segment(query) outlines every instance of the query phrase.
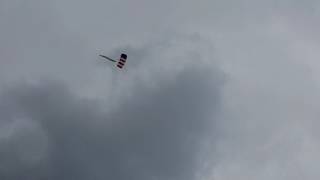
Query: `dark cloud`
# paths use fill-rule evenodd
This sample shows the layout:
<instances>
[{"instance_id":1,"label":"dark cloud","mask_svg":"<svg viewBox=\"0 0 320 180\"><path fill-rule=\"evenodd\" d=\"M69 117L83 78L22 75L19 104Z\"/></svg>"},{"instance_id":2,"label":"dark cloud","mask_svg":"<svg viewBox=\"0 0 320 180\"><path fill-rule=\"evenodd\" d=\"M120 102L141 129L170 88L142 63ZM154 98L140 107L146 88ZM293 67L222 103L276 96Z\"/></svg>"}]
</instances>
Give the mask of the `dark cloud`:
<instances>
[{"instance_id":1,"label":"dark cloud","mask_svg":"<svg viewBox=\"0 0 320 180\"><path fill-rule=\"evenodd\" d=\"M132 95L127 98L117 110L107 113L103 109L105 104L95 100L83 99L75 95L62 84L56 83L50 81L36 85L21 85L11 89L2 95L1 102L2 111L1 124L9 126L15 126L11 133L3 134L1 139L0 172L1 179L138 179L193 179L197 167L196 158L201 148L200 144L211 123L209 119L208 112L216 110L220 103L219 94L220 80L212 81L212 73L210 69L198 66L183 71L176 76L174 81L168 81L164 80L158 81L160 88L151 88L146 84L138 83L139 87L133 88ZM30 155L39 156L35 158L23 157ZM22 124L34 124L29 127Z\"/></svg>"}]
</instances>

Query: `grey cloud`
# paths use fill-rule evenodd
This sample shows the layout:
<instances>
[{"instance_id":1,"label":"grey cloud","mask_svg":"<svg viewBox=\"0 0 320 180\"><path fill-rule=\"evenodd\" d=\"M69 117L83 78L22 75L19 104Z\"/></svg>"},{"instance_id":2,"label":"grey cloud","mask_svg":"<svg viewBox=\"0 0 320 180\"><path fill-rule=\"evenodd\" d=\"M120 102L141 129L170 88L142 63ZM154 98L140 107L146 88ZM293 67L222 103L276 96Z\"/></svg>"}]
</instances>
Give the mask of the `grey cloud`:
<instances>
[{"instance_id":1,"label":"grey cloud","mask_svg":"<svg viewBox=\"0 0 320 180\"><path fill-rule=\"evenodd\" d=\"M194 68L185 70L172 82L164 81L160 82L161 88L151 89L146 85L133 89L132 95L115 111L106 114L103 110L103 105L93 100L87 100L79 98L71 93L64 85L50 82L38 85L21 85L2 95L2 105L7 113L6 119L1 120L10 125L20 114L19 118L36 124L31 134L24 134L22 140L17 134L26 132L26 127L17 128L15 133L1 141L1 159L7 159L1 162L1 167L5 167L0 173L3 179L108 179L192 179L197 168L195 159L200 147L201 141L211 124L208 115L208 110L214 110L219 104L219 78L216 82L209 78L213 74L207 68ZM46 147L43 157L32 164L28 164L28 159L19 158L23 153L32 154L32 150L37 152L39 144ZM11 161L15 161L15 165L8 165ZM11 144L9 148L5 141ZM18 150L23 147L23 151Z\"/></svg>"}]
</instances>

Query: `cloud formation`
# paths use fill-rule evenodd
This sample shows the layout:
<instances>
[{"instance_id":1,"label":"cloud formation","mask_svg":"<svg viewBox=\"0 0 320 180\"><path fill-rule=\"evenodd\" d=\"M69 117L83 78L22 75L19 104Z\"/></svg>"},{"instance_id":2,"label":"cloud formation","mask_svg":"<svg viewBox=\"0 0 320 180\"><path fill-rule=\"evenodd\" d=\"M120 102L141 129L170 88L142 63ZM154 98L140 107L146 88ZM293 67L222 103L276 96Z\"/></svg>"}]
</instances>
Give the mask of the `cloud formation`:
<instances>
[{"instance_id":1,"label":"cloud formation","mask_svg":"<svg viewBox=\"0 0 320 180\"><path fill-rule=\"evenodd\" d=\"M205 68L193 68L182 71L173 82L164 81L160 82L161 88L151 88L145 85L132 89L132 94L116 111L107 113L102 110L104 106L92 100L81 99L70 92L64 85L50 82L38 85L21 85L2 95L1 102L3 113L2 122L4 128L1 134L1 145L2 149L1 156L2 161L1 175L3 179L19 179L23 178L38 179L143 179L193 179L196 168L196 158L199 154L202 138L207 131L206 126L211 125L207 110L214 110L215 106L219 106L219 81L216 87L208 77L213 74Z\"/></svg>"}]
</instances>

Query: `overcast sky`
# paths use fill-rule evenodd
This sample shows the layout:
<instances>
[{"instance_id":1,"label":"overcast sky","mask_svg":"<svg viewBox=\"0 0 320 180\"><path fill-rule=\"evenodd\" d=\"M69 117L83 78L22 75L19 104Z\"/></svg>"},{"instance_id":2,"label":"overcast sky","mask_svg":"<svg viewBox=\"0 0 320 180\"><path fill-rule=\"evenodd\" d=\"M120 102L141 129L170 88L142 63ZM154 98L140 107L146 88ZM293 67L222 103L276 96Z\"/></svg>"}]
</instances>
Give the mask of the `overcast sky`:
<instances>
[{"instance_id":1,"label":"overcast sky","mask_svg":"<svg viewBox=\"0 0 320 180\"><path fill-rule=\"evenodd\" d=\"M201 0L197 1L191 0L106 0L55 0L0 0L0 180L42 179L55 180L115 179L120 180L265 180L269 179L282 180L320 179L320 172L318 167L320 148L319 120L320 50L320 2L313 0ZM109 63L104 63L97 55L101 53L116 58L123 52L129 54L125 69L119 70Z\"/></svg>"}]
</instances>

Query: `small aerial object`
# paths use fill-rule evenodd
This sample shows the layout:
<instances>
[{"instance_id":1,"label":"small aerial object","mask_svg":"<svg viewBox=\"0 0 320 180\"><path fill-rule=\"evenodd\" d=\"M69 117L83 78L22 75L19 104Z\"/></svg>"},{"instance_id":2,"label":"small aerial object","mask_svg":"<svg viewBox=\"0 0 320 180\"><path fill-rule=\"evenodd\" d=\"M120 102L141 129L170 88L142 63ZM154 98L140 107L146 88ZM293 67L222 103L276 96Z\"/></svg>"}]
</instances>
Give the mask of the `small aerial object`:
<instances>
[{"instance_id":1,"label":"small aerial object","mask_svg":"<svg viewBox=\"0 0 320 180\"><path fill-rule=\"evenodd\" d=\"M121 69L122 69L125 64L127 59L127 55L126 54L122 54L121 53L120 58L118 61L103 55L99 55L99 56L104 58L112 62L116 62L117 63L116 66Z\"/></svg>"}]
</instances>

